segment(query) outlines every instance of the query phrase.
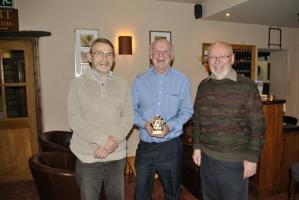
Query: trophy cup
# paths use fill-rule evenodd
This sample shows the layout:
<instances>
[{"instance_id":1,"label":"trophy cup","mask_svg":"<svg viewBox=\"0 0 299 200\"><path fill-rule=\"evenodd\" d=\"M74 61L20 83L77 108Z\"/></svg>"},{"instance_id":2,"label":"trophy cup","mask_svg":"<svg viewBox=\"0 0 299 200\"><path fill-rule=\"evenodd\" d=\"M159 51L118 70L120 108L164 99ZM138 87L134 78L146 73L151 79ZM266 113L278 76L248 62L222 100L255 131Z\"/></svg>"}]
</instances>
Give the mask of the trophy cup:
<instances>
[{"instance_id":1,"label":"trophy cup","mask_svg":"<svg viewBox=\"0 0 299 200\"><path fill-rule=\"evenodd\" d=\"M165 128L166 123L165 120L160 116L158 115L156 116L152 119L150 123L153 129L152 135L155 137L164 137L163 130L164 126Z\"/></svg>"}]
</instances>

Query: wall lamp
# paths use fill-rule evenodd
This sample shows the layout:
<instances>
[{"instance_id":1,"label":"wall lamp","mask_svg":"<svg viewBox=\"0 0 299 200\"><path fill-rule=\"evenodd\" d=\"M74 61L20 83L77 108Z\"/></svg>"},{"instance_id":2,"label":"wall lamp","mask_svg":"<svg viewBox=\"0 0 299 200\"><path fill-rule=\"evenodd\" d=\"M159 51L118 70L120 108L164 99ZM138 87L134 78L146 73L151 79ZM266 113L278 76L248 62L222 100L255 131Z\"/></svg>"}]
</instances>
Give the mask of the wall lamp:
<instances>
[{"instance_id":1,"label":"wall lamp","mask_svg":"<svg viewBox=\"0 0 299 200\"><path fill-rule=\"evenodd\" d=\"M118 45L119 55L132 55L132 37L130 36L119 36L118 39Z\"/></svg>"}]
</instances>

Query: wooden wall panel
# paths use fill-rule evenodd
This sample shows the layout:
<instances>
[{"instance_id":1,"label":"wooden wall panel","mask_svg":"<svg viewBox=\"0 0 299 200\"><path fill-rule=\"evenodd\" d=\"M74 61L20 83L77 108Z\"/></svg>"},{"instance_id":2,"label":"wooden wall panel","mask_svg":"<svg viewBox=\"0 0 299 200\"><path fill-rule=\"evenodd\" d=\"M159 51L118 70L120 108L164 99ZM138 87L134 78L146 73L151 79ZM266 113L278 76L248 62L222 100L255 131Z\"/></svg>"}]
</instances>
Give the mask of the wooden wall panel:
<instances>
[{"instance_id":1,"label":"wooden wall panel","mask_svg":"<svg viewBox=\"0 0 299 200\"><path fill-rule=\"evenodd\" d=\"M27 179L31 177L28 165L28 160L32 154L37 153L32 151L32 146L30 134L30 129L26 128L22 129L16 129L0 130L0 155L6 155L4 156L0 156L0 182L7 182L19 180Z\"/></svg>"}]
</instances>

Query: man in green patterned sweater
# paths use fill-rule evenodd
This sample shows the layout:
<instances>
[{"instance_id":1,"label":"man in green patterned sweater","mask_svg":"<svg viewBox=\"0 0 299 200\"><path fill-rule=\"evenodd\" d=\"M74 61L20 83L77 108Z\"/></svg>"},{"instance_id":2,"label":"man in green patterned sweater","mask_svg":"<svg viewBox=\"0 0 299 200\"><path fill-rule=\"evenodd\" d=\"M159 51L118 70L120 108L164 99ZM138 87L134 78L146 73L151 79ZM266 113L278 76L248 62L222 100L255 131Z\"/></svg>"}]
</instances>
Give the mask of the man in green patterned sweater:
<instances>
[{"instance_id":1,"label":"man in green patterned sweater","mask_svg":"<svg viewBox=\"0 0 299 200\"><path fill-rule=\"evenodd\" d=\"M262 106L256 84L251 79L237 74L235 70L231 67L234 62L234 55L231 45L224 42L215 42L209 46L208 53L208 60L211 73L210 77L204 80L199 84L194 106L194 113L192 118L194 126L193 129L193 145L194 151L192 156L194 163L200 167L200 173L204 200L246 200L248 197L248 178L252 176L256 173L257 164L262 148L264 141L264 134L265 124Z\"/></svg>"}]
</instances>

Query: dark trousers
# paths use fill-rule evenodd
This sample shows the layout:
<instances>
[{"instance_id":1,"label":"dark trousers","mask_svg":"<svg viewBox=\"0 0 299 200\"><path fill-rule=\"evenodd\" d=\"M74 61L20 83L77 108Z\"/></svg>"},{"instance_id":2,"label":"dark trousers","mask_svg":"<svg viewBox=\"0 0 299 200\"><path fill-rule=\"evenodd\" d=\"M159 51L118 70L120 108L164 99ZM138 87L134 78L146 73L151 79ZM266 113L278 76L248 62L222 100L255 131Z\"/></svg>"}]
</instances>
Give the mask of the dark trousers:
<instances>
[{"instance_id":1,"label":"dark trousers","mask_svg":"<svg viewBox=\"0 0 299 200\"><path fill-rule=\"evenodd\" d=\"M99 199L102 183L104 181L104 186L105 192L107 199L112 200L125 200L124 181L124 172L126 161L125 159L118 160L114 161L103 162L91 163L83 163L77 158L75 171L76 173L76 180L79 187L80 191L81 200L97 200Z\"/></svg>"},{"instance_id":2,"label":"dark trousers","mask_svg":"<svg viewBox=\"0 0 299 200\"><path fill-rule=\"evenodd\" d=\"M224 161L216 160L208 156L202 152L201 156L200 177L201 175L202 192L203 200L248 200L248 179L243 180L243 173L244 169L243 165L243 161L233 162Z\"/></svg>"},{"instance_id":3,"label":"dark trousers","mask_svg":"<svg viewBox=\"0 0 299 200\"><path fill-rule=\"evenodd\" d=\"M164 191L164 199L169 200L175 200L179 199L180 186L181 180L182 158L182 147L180 138L175 138L169 141L160 143L149 143L141 141L139 142L136 154L135 164L136 172L136 181L135 196L135 200L148 200L152 199L153 184L155 172L157 172L161 181Z\"/></svg>"}]
</instances>

